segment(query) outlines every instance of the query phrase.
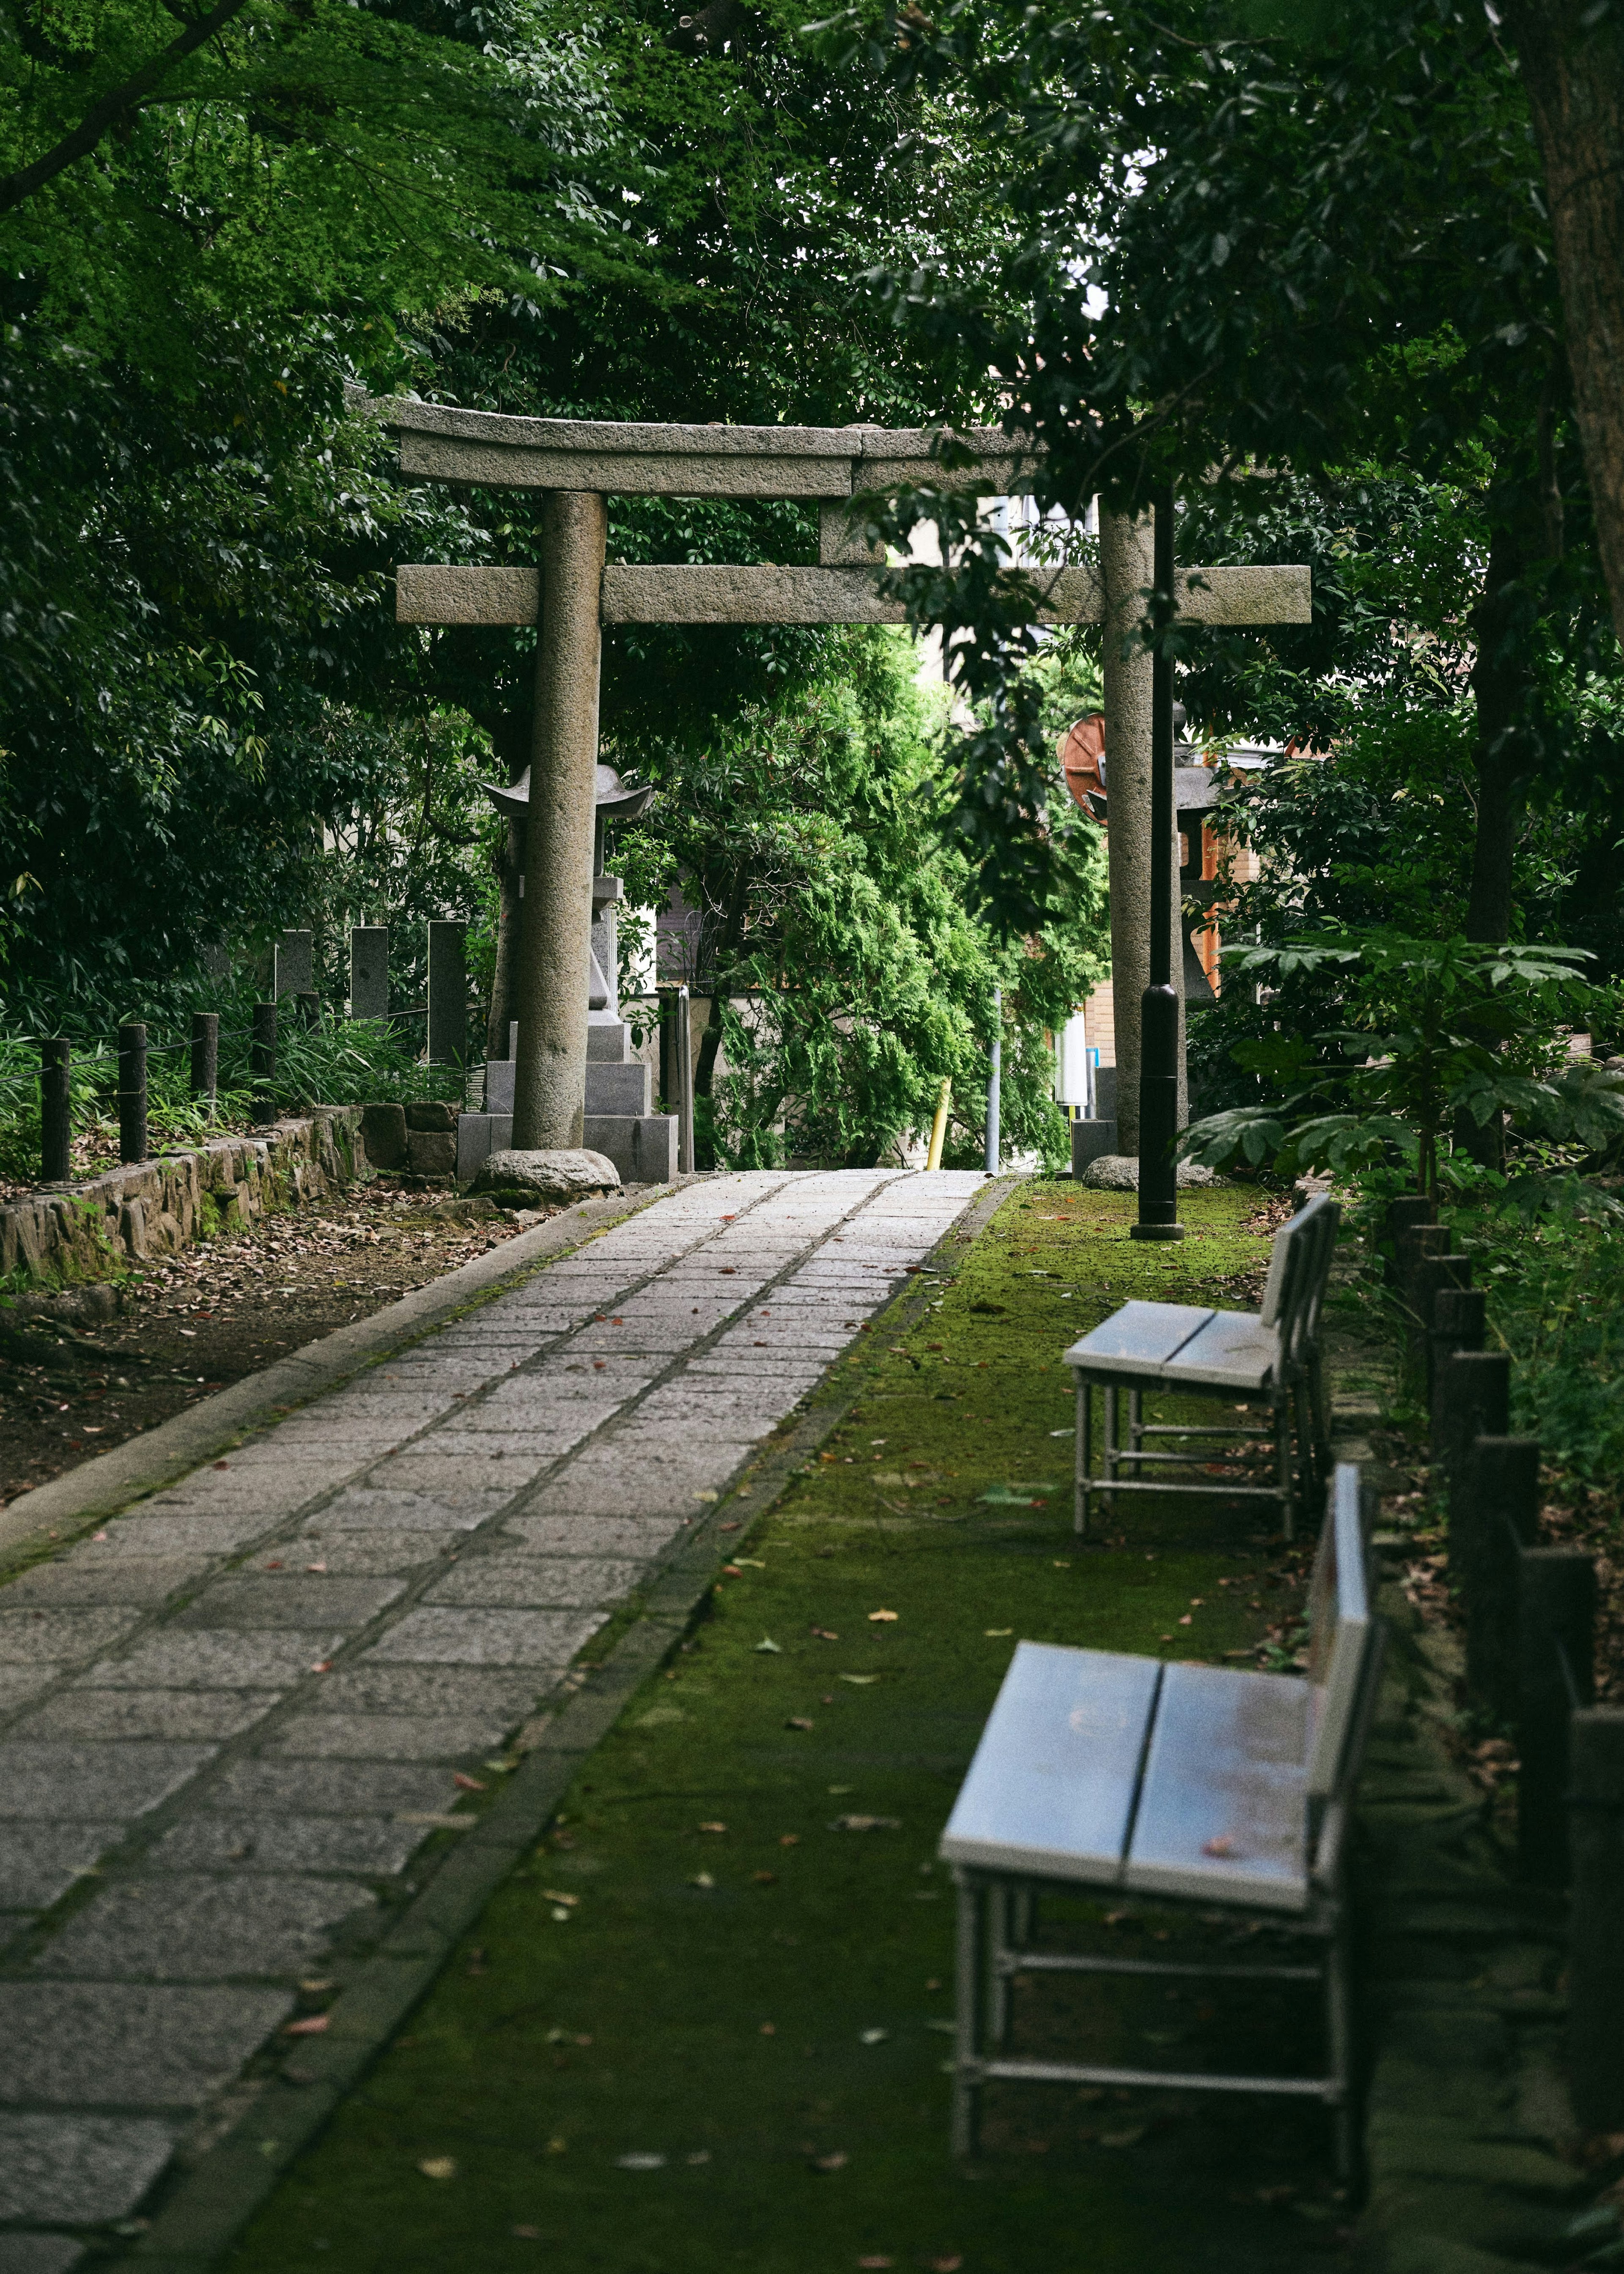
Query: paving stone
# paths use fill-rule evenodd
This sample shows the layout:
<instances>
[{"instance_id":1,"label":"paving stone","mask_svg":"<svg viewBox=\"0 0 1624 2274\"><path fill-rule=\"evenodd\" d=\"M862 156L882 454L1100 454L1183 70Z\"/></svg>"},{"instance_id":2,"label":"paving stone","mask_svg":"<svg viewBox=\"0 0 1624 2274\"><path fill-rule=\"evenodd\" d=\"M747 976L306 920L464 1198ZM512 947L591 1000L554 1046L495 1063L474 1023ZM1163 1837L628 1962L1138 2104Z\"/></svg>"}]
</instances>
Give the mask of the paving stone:
<instances>
[{"instance_id":1,"label":"paving stone","mask_svg":"<svg viewBox=\"0 0 1624 2274\"><path fill-rule=\"evenodd\" d=\"M140 1643L124 1660L102 1661L91 1669L86 1686L139 1689L154 1687L227 1689L282 1687L309 1672L314 1664L328 1659L346 1638L331 1629L320 1630L209 1630L162 1633Z\"/></svg>"},{"instance_id":2,"label":"paving stone","mask_svg":"<svg viewBox=\"0 0 1624 2274\"><path fill-rule=\"evenodd\" d=\"M516 1486L471 1484L448 1473L432 1480L439 1490L420 1490L392 1485L350 1487L312 1518L306 1529L319 1536L350 1529L399 1532L472 1529L495 1515L511 1501Z\"/></svg>"},{"instance_id":3,"label":"paving stone","mask_svg":"<svg viewBox=\"0 0 1624 2274\"><path fill-rule=\"evenodd\" d=\"M139 1742L121 1744L27 1743L14 1738L0 1745L0 1818L93 1822L146 1813L184 1783L214 1754L213 1745Z\"/></svg>"},{"instance_id":4,"label":"paving stone","mask_svg":"<svg viewBox=\"0 0 1624 2274\"><path fill-rule=\"evenodd\" d=\"M11 2112L0 2116L0 2219L53 2221L64 2225L87 2225L127 2217L133 2210L169 2159L176 2140L171 2127L151 2120L76 2114ZM63 2240L72 2253L79 2246L67 2238L11 2237L0 2240L0 2274L10 2274L6 2242ZM40 2267L71 2264L71 2259L40 2259ZM28 2263L26 2257L16 2262L19 2271Z\"/></svg>"},{"instance_id":5,"label":"paving stone","mask_svg":"<svg viewBox=\"0 0 1624 2274\"><path fill-rule=\"evenodd\" d=\"M71 1662L87 1658L112 1645L139 1623L139 1613L105 1608L0 1610L0 1663L15 1668L33 1664Z\"/></svg>"},{"instance_id":6,"label":"paving stone","mask_svg":"<svg viewBox=\"0 0 1624 2274\"><path fill-rule=\"evenodd\" d=\"M41 1605L54 1607L109 1606L143 1608L162 1604L172 1593L206 1576L214 1566L211 1558L199 1556L94 1559L81 1552L69 1558L34 1565L8 1584L0 1600L6 1607Z\"/></svg>"},{"instance_id":7,"label":"paving stone","mask_svg":"<svg viewBox=\"0 0 1624 2274\"><path fill-rule=\"evenodd\" d=\"M326 1679L312 1704L322 1711L411 1717L470 1713L488 1719L505 1732L529 1717L538 1698L556 1687L556 1675L532 1671L518 1673L470 1667L381 1665L371 1654Z\"/></svg>"},{"instance_id":8,"label":"paving stone","mask_svg":"<svg viewBox=\"0 0 1624 2274\"><path fill-rule=\"evenodd\" d=\"M101 1981L215 1981L243 1977L268 1978L297 1974L321 1951L339 1922L376 1906L372 1894L342 1880L262 1876L244 1886L232 1878L155 1875L109 1883L49 1942L35 1963L36 1974Z\"/></svg>"},{"instance_id":9,"label":"paving stone","mask_svg":"<svg viewBox=\"0 0 1624 2274\"><path fill-rule=\"evenodd\" d=\"M428 1827L401 1825L385 1817L201 1815L183 1820L164 1835L146 1857L148 1870L181 1872L228 1871L234 1874L282 1873L347 1873L371 1879L399 1873L428 1834Z\"/></svg>"},{"instance_id":10,"label":"paving stone","mask_svg":"<svg viewBox=\"0 0 1624 2274\"><path fill-rule=\"evenodd\" d=\"M8 2049L0 2067L0 2101L56 2104L116 2103L135 2107L194 2107L229 2082L290 2008L291 1998L282 1991L242 1988L144 1986L0 1981L0 2040Z\"/></svg>"},{"instance_id":11,"label":"paving stone","mask_svg":"<svg viewBox=\"0 0 1624 2274\"><path fill-rule=\"evenodd\" d=\"M473 1476L493 1478L500 1473L500 1484L489 1487L500 1498L510 1497L560 1457L562 1450L536 1449L533 1438L503 1440L499 1436L473 1436L466 1433L454 1442L442 1438L430 1438L423 1449L392 1457L373 1471L372 1483L386 1489L408 1491L432 1496L447 1495ZM499 1473L492 1465L502 1464Z\"/></svg>"},{"instance_id":12,"label":"paving stone","mask_svg":"<svg viewBox=\"0 0 1624 2274\"><path fill-rule=\"evenodd\" d=\"M446 1528L437 1531L391 1531L376 1532L345 1530L270 1545L276 1559L288 1570L298 1574L312 1561L325 1562L328 1576L404 1576L434 1563L448 1552L465 1544L468 1535L465 1530ZM257 1559L257 1569L264 1570L267 1564Z\"/></svg>"},{"instance_id":13,"label":"paving stone","mask_svg":"<svg viewBox=\"0 0 1624 2274\"><path fill-rule=\"evenodd\" d=\"M0 2235L0 2274L69 2274L84 2261L84 2248L76 2240L64 2235L16 2233Z\"/></svg>"},{"instance_id":14,"label":"paving stone","mask_svg":"<svg viewBox=\"0 0 1624 2274\"><path fill-rule=\"evenodd\" d=\"M601 1555L652 1558L686 1529L681 1520L672 1517L602 1516L525 1513L508 1517L500 1527L503 1539L522 1540L533 1553L589 1556Z\"/></svg>"},{"instance_id":15,"label":"paving stone","mask_svg":"<svg viewBox=\"0 0 1624 2274\"><path fill-rule=\"evenodd\" d=\"M234 1762L207 1791L207 1804L212 1809L243 1814L393 1816L402 1811L442 1811L453 1807L460 1793L449 1771L429 1766L372 1760L360 1762L257 1759Z\"/></svg>"},{"instance_id":16,"label":"paving stone","mask_svg":"<svg viewBox=\"0 0 1624 2274\"><path fill-rule=\"evenodd\" d=\"M370 1655L382 1660L442 1664L560 1666L566 1664L604 1622L603 1615L492 1609L459 1609L436 1606L413 1609L372 1646Z\"/></svg>"},{"instance_id":17,"label":"paving stone","mask_svg":"<svg viewBox=\"0 0 1624 2274\"><path fill-rule=\"evenodd\" d=\"M295 1570L275 1574L260 1570L230 1574L215 1581L170 1623L175 1630L231 1628L238 1625L261 1629L315 1627L331 1624L357 1629L367 1623L403 1592L407 1582L399 1578L307 1573Z\"/></svg>"},{"instance_id":18,"label":"paving stone","mask_svg":"<svg viewBox=\"0 0 1624 2274\"><path fill-rule=\"evenodd\" d=\"M648 1567L638 1561L584 1556L562 1557L504 1553L471 1555L437 1579L426 1591L423 1600L429 1604L486 1605L521 1608L594 1606L616 1601L631 1591Z\"/></svg>"},{"instance_id":19,"label":"paving stone","mask_svg":"<svg viewBox=\"0 0 1624 2274\"><path fill-rule=\"evenodd\" d=\"M0 1714L9 1713L25 1706L50 1688L68 1669L56 1663L44 1662L26 1668L0 1668Z\"/></svg>"},{"instance_id":20,"label":"paving stone","mask_svg":"<svg viewBox=\"0 0 1624 2274\"><path fill-rule=\"evenodd\" d=\"M398 1761L459 1761L491 1751L500 1743L512 1721L488 1715L408 1716L397 1714L311 1713L298 1715L282 1726L264 1747L265 1757L315 1759L377 1759Z\"/></svg>"},{"instance_id":21,"label":"paving stone","mask_svg":"<svg viewBox=\"0 0 1624 2274\"><path fill-rule=\"evenodd\" d=\"M109 1524L107 1541L86 1543L82 1552L94 1569L94 1562L135 1561L174 1555L199 1555L207 1556L229 1555L266 1532L279 1520L278 1515L243 1510L147 1514L145 1506Z\"/></svg>"},{"instance_id":22,"label":"paving stone","mask_svg":"<svg viewBox=\"0 0 1624 2274\"><path fill-rule=\"evenodd\" d=\"M137 1739L204 1740L219 1744L264 1717L282 1693L274 1690L250 1691L157 1690L128 1691L75 1687L61 1692L12 1731L16 1737L38 1742L89 1740L107 1742Z\"/></svg>"},{"instance_id":23,"label":"paving stone","mask_svg":"<svg viewBox=\"0 0 1624 2274\"><path fill-rule=\"evenodd\" d=\"M97 1823L75 1823L19 1821L0 1823L0 1908L46 1909L71 1888L79 1878L123 1840L127 1828L120 1820Z\"/></svg>"}]
</instances>

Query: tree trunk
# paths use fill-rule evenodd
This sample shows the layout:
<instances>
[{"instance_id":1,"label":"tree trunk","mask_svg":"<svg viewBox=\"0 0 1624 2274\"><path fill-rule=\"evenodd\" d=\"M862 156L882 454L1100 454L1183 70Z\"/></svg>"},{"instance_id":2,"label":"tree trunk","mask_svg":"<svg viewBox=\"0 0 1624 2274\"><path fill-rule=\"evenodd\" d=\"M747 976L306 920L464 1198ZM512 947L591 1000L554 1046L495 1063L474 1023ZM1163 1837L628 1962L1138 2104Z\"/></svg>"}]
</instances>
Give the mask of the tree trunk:
<instances>
[{"instance_id":1,"label":"tree trunk","mask_svg":"<svg viewBox=\"0 0 1624 2274\"><path fill-rule=\"evenodd\" d=\"M1616 631L1624 639L1624 23L1616 9L1596 9L1589 0L1511 0L1505 18L1518 50L1543 164L1554 249L1566 323L1568 358L1603 569L1607 580Z\"/></svg>"},{"instance_id":2,"label":"tree trunk","mask_svg":"<svg viewBox=\"0 0 1624 2274\"><path fill-rule=\"evenodd\" d=\"M1531 608L1522 576L1529 562L1517 525L1502 523L1493 529L1483 591L1474 612L1476 653L1471 676L1476 708L1477 817L1466 929L1469 939L1494 944L1507 939L1511 924L1513 869L1517 827L1525 794L1527 706L1531 690L1529 653Z\"/></svg>"}]
</instances>

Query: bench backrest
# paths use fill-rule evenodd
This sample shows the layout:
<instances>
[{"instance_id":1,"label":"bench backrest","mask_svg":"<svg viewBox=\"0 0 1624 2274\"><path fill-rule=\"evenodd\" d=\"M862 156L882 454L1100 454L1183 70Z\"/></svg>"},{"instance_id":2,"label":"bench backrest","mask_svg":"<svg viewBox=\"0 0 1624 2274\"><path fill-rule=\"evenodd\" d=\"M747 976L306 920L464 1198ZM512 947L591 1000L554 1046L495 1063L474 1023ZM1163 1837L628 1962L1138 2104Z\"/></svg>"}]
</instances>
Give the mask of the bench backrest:
<instances>
[{"instance_id":1,"label":"bench backrest","mask_svg":"<svg viewBox=\"0 0 1624 2274\"><path fill-rule=\"evenodd\" d=\"M1270 1266L1259 1314L1262 1324L1278 1329L1282 1352L1296 1356L1316 1335L1341 1218L1339 1206L1324 1195L1313 1199L1279 1231L1273 1244Z\"/></svg>"},{"instance_id":2,"label":"bench backrest","mask_svg":"<svg viewBox=\"0 0 1624 2274\"><path fill-rule=\"evenodd\" d=\"M1308 1791L1311 1801L1329 1798L1357 1768L1349 1754L1365 1687L1373 1630L1369 1596L1367 1556L1362 1517L1360 1471L1345 1463L1336 1468L1328 1488L1327 1514L1314 1566L1310 1596Z\"/></svg>"}]
</instances>

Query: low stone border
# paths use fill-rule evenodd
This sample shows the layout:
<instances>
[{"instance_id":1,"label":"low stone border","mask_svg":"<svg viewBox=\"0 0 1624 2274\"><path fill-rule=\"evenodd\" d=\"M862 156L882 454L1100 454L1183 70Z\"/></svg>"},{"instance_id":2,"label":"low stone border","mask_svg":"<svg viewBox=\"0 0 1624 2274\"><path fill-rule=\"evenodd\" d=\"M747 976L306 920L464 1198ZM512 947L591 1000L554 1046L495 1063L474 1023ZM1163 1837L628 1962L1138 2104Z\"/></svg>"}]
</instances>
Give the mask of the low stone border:
<instances>
[{"instance_id":1,"label":"low stone border","mask_svg":"<svg viewBox=\"0 0 1624 2274\"><path fill-rule=\"evenodd\" d=\"M861 1394L884 1349L877 1332L859 1364L836 1364L801 1418L786 1423L772 1449L756 1455L649 1587L638 1615L609 1654L558 1706L526 1728L524 1763L480 1809L476 1829L460 1838L330 2007L329 2029L282 2059L276 2078L255 2096L251 2110L175 2184L148 2229L120 2260L149 2274L207 2274L380 2054L434 1982L502 1880L535 1846L587 1757L614 1725L627 1703L702 1615L720 1565L737 1552L744 1532L770 1510L803 1463L838 1425ZM943 1239L924 1269L939 1276L956 1269L964 1253L1019 1178L1005 1176L990 1184ZM922 1276L883 1314L899 1332L915 1324L938 1290ZM735 1527L724 1541L720 1523Z\"/></svg>"},{"instance_id":2,"label":"low stone border","mask_svg":"<svg viewBox=\"0 0 1624 2274\"><path fill-rule=\"evenodd\" d=\"M263 1134L222 1138L139 1164L114 1169L87 1182L41 1193L0 1208L0 1285L60 1287L122 1276L134 1263L176 1253L196 1239L236 1232L270 1210L318 1197L373 1172L359 1141L363 1107L317 1107L308 1116L281 1120Z\"/></svg>"}]
</instances>

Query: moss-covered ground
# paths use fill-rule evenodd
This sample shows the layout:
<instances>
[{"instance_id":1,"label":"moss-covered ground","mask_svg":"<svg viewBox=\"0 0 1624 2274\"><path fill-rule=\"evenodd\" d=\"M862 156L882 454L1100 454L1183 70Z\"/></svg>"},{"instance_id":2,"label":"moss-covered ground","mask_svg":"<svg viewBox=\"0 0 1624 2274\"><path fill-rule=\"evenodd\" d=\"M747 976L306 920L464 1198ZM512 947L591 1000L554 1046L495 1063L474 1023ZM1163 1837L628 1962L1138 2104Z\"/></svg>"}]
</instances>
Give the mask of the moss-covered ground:
<instances>
[{"instance_id":1,"label":"moss-covered ground","mask_svg":"<svg viewBox=\"0 0 1624 2274\"><path fill-rule=\"evenodd\" d=\"M1018 1637L1177 1656L1250 1658L1290 1644L1298 1571L1237 1508L1146 1501L1086 1547L1071 1534L1068 1342L1130 1295L1249 1305L1259 1289L1269 1227L1254 1195L1229 1189L1186 1195L1183 1246L1130 1243L1131 1201L1038 1180L1019 1186L911 1329L879 1321L856 1404L717 1585L711 1612L591 1758L540 1849L507 1885L411 2024L261 2211L230 2262L234 2274L276 2274L312 2261L342 2274L568 2268L624 2274L814 2274L854 2267L963 2269L966 2274L1117 2274L1296 2268L1338 2251L1340 2211L1319 2112L1263 2098L1003 2086L989 2092L981 2154L957 2168L946 2150L953 1901L935 1844ZM1016 2039L1028 2048L1086 2044L1096 2059L1193 2067L1287 2067L1318 2058L1318 2029L1298 1995L1042 1977L1016 1988ZM1094 1906L1071 1924L1113 1946L1147 1949L1191 1931L1150 1913Z\"/></svg>"}]
</instances>

